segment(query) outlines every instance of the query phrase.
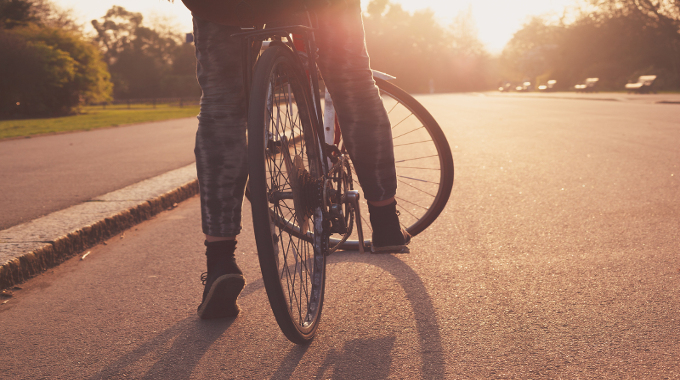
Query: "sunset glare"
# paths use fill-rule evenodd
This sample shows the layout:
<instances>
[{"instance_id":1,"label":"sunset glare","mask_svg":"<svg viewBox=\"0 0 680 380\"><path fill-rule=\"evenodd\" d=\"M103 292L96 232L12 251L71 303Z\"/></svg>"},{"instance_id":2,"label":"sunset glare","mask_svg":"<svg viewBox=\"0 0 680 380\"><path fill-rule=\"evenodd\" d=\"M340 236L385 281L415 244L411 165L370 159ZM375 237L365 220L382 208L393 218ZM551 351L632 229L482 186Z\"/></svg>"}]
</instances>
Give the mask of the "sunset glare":
<instances>
[{"instance_id":1,"label":"sunset glare","mask_svg":"<svg viewBox=\"0 0 680 380\"><path fill-rule=\"evenodd\" d=\"M454 1L432 0L392 0L392 2L401 4L404 9L412 12L428 8L435 12L436 17L443 25L447 25L461 12L466 12L471 9L473 18L478 30L479 39L484 43L488 51L495 54L499 53L516 32L529 17L536 15L543 15L547 14L553 17L559 17L565 9L574 5L577 0L527 0L512 2L500 0ZM73 14L79 21L88 25L90 20L101 18L112 5L119 5L130 11L141 12L147 20L157 18L174 18L180 33L191 32L191 15L179 0L174 3L163 0L101 0L96 2L80 0L54 0L60 7L73 9ZM362 1L363 6L367 5L369 1Z\"/></svg>"}]
</instances>

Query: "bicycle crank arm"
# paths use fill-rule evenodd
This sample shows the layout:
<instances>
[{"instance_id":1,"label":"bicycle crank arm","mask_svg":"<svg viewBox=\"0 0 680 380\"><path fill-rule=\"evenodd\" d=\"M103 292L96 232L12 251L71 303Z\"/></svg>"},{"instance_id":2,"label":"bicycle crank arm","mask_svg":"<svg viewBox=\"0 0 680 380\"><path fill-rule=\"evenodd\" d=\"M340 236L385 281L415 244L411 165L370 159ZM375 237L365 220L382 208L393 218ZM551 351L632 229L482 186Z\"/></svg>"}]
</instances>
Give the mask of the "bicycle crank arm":
<instances>
[{"instance_id":1,"label":"bicycle crank arm","mask_svg":"<svg viewBox=\"0 0 680 380\"><path fill-rule=\"evenodd\" d=\"M360 196L359 191L355 190L348 190L344 195L344 202L349 203L355 212L355 217L358 235L359 250L361 254L365 254L364 245L364 241L362 224L362 220L360 212L359 202Z\"/></svg>"}]
</instances>

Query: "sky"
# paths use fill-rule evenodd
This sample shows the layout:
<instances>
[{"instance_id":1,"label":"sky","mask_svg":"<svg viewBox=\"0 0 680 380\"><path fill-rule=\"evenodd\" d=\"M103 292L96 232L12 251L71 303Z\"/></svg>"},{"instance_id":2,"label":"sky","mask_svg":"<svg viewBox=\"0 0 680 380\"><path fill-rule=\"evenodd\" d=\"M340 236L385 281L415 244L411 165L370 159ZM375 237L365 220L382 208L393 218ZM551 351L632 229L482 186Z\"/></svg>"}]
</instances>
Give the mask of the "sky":
<instances>
[{"instance_id":1,"label":"sky","mask_svg":"<svg viewBox=\"0 0 680 380\"><path fill-rule=\"evenodd\" d=\"M534 15L543 15L547 14L553 17L559 17L566 8L573 7L578 0L474 0L390 0L395 3L400 3L405 10L412 11L428 8L434 11L437 18L444 25L448 25L456 15L471 8L473 18L478 30L479 39L484 43L488 51L494 54L500 53L505 45L529 18ZM166 0L52 0L61 7L72 10L72 15L81 22L89 25L89 20L101 18L112 5L119 5L130 11L141 12L146 19L171 19L176 25L179 33L191 32L191 15L179 0L172 3ZM366 5L369 0L363 0L362 5Z\"/></svg>"}]
</instances>

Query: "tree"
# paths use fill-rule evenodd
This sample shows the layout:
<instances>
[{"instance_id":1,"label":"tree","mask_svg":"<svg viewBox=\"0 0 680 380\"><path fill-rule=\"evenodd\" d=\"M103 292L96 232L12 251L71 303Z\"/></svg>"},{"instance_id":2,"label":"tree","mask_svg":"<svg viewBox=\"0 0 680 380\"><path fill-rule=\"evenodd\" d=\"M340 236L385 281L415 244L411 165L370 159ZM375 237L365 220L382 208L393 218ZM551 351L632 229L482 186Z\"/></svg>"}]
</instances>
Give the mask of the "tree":
<instances>
[{"instance_id":1,"label":"tree","mask_svg":"<svg viewBox=\"0 0 680 380\"><path fill-rule=\"evenodd\" d=\"M647 59L641 59L629 71L633 70L632 77L641 74L660 74L660 87L680 89L680 1L676 0L590 0L591 4L597 8L599 19L605 22L616 20L624 20L635 23L635 27L627 30L634 30L636 39L639 43L634 49L645 48L643 53L647 53Z\"/></svg>"},{"instance_id":2,"label":"tree","mask_svg":"<svg viewBox=\"0 0 680 380\"><path fill-rule=\"evenodd\" d=\"M564 89L582 81L588 77L600 77L598 85L601 89L622 90L626 82L645 74L658 75L656 86L660 89L680 89L680 2L668 0L590 0L591 8L583 11L572 23L549 23L540 18L534 18L515 34L504 50L501 61L508 76L516 80L523 77L553 79Z\"/></svg>"},{"instance_id":3,"label":"tree","mask_svg":"<svg viewBox=\"0 0 680 380\"><path fill-rule=\"evenodd\" d=\"M180 36L167 31L151 28L143 25L143 17L140 13L130 12L122 7L113 6L101 20L93 20L92 24L97 33L95 39L102 51L111 73L114 84L114 97L119 99L188 96L201 94L195 78L195 56L192 46L182 44Z\"/></svg>"},{"instance_id":4,"label":"tree","mask_svg":"<svg viewBox=\"0 0 680 380\"><path fill-rule=\"evenodd\" d=\"M31 2L26 0L0 0L0 28L5 29L11 29L20 26L28 25L29 23L39 21L32 8L33 6Z\"/></svg>"},{"instance_id":5,"label":"tree","mask_svg":"<svg viewBox=\"0 0 680 380\"><path fill-rule=\"evenodd\" d=\"M68 31L28 24L28 26L0 32L0 72L8 74L0 76L0 118L21 117L57 116L75 113L82 104L109 100L111 85L105 64L101 61L99 53L95 47L78 35Z\"/></svg>"},{"instance_id":6,"label":"tree","mask_svg":"<svg viewBox=\"0 0 680 380\"><path fill-rule=\"evenodd\" d=\"M47 0L0 0L0 29L11 29L15 27L24 26L31 24L36 24L42 26L46 26L74 31L79 31L80 27L70 15L68 11L63 10Z\"/></svg>"},{"instance_id":7,"label":"tree","mask_svg":"<svg viewBox=\"0 0 680 380\"><path fill-rule=\"evenodd\" d=\"M451 36L455 51L466 56L481 56L486 54L483 44L478 40L478 31L473 18L471 5L467 10L459 13L450 26Z\"/></svg>"},{"instance_id":8,"label":"tree","mask_svg":"<svg viewBox=\"0 0 680 380\"><path fill-rule=\"evenodd\" d=\"M541 17L534 17L517 32L504 48L500 59L503 66L503 74L505 78L515 81L521 81L528 80L535 84L537 77L553 72L560 59L558 55L558 44L563 26L551 24Z\"/></svg>"},{"instance_id":9,"label":"tree","mask_svg":"<svg viewBox=\"0 0 680 380\"><path fill-rule=\"evenodd\" d=\"M472 13L471 5L467 10L459 13L454 19L452 23L449 27L451 42L452 40L453 53L450 59L450 65L444 73L448 73L448 81L451 82L450 90L463 91L474 91L487 89L492 85L491 73L493 69L493 61L487 52L478 37L478 31Z\"/></svg>"},{"instance_id":10,"label":"tree","mask_svg":"<svg viewBox=\"0 0 680 380\"><path fill-rule=\"evenodd\" d=\"M110 100L111 86L108 72L96 47L84 39L78 26L68 14L47 0L0 0L0 69L3 74L0 78L0 118L23 117L54 116L75 113L82 104Z\"/></svg>"},{"instance_id":11,"label":"tree","mask_svg":"<svg viewBox=\"0 0 680 380\"><path fill-rule=\"evenodd\" d=\"M392 3L388 0L373 0L368 5L364 20L367 45L373 68L397 76L396 83L408 91L417 92L440 91L466 91L484 89L489 85L486 75L488 57L477 37L475 27L470 21L470 14L461 14L450 28L443 27L436 21L434 13L430 10L418 11L412 14L406 11L398 4Z\"/></svg>"}]
</instances>

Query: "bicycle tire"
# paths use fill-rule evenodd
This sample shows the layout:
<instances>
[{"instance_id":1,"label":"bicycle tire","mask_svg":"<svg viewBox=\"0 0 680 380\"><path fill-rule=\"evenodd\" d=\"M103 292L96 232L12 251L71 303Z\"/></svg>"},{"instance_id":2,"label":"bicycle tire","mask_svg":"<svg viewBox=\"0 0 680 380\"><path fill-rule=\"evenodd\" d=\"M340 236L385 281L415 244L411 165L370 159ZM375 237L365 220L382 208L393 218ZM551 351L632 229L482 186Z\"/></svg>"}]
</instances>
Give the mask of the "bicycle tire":
<instances>
[{"instance_id":1,"label":"bicycle tire","mask_svg":"<svg viewBox=\"0 0 680 380\"><path fill-rule=\"evenodd\" d=\"M248 132L249 188L254 230L263 280L272 310L280 328L287 338L296 344L305 344L311 341L317 330L322 310L325 287L325 272L327 240L324 236L322 207L315 199L315 191L321 197L314 179L322 178L324 166L319 149L319 142L311 120L313 114L306 87L308 82L302 69L292 52L284 46L270 46L260 57L254 70L248 117Z\"/></svg>"},{"instance_id":2,"label":"bicycle tire","mask_svg":"<svg viewBox=\"0 0 680 380\"><path fill-rule=\"evenodd\" d=\"M414 98L396 85L379 78L374 78L379 89L392 126L393 140L398 183L396 198L401 223L411 236L416 236L432 224L444 209L451 194L454 178L454 164L450 147L445 135L432 115ZM339 247L343 249L356 250L359 244L358 240L348 240ZM361 206L363 225L370 227L368 220L368 209L364 199ZM360 189L360 185L355 177L354 189ZM418 165L412 166L403 163L417 161ZM335 243L337 239L331 239L331 245ZM368 240L363 243L368 246Z\"/></svg>"}]
</instances>

